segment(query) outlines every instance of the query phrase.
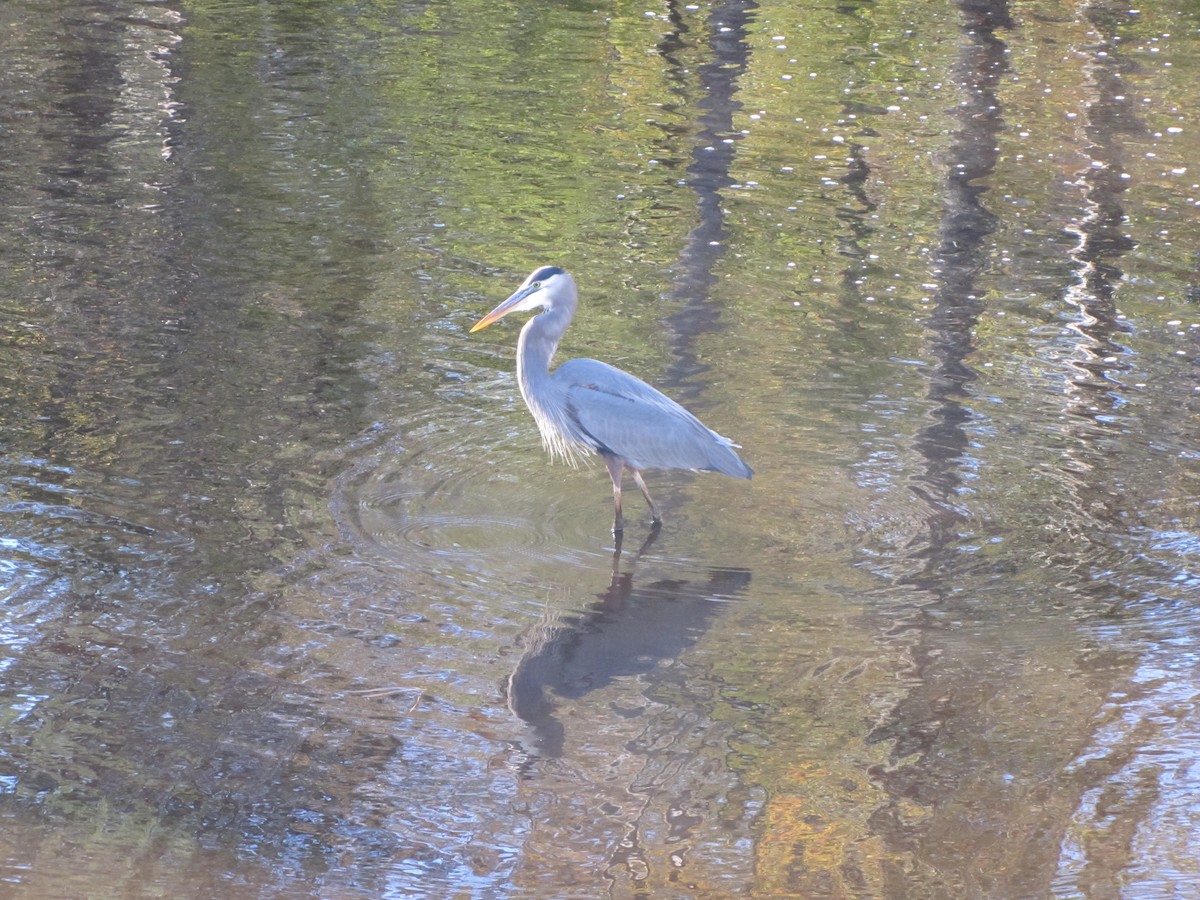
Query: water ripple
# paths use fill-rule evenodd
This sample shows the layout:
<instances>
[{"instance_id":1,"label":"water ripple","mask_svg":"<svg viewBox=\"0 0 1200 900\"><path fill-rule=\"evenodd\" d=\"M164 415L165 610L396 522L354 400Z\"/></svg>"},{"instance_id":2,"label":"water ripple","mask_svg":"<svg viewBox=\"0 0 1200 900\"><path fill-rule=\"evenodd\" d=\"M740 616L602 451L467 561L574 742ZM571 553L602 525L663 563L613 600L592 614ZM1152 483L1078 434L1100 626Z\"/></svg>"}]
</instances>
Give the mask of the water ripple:
<instances>
[{"instance_id":1,"label":"water ripple","mask_svg":"<svg viewBox=\"0 0 1200 900\"><path fill-rule=\"evenodd\" d=\"M607 534L607 508L595 515L581 510L575 494L555 489L554 478L534 478L529 455L488 443L496 435L483 424L460 424L456 427L429 428L411 432L403 447L394 437L373 448L359 448L358 457L336 483L331 509L344 537L359 550L369 550L395 565L428 567L449 562L471 570L510 566L513 557L588 566L608 556L604 541L586 539L578 529L593 525L597 536ZM598 499L604 492L589 490ZM539 457L533 465L544 465ZM559 470L567 478L570 470Z\"/></svg>"}]
</instances>

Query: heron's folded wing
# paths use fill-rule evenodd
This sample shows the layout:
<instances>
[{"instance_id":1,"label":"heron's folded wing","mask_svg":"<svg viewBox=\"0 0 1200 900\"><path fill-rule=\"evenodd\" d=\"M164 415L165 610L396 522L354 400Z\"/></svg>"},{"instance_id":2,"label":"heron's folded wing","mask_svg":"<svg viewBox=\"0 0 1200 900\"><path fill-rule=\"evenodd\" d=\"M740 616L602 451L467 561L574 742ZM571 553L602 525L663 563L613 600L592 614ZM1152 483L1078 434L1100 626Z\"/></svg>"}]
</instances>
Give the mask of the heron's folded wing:
<instances>
[{"instance_id":1,"label":"heron's folded wing","mask_svg":"<svg viewBox=\"0 0 1200 900\"><path fill-rule=\"evenodd\" d=\"M656 468L713 469L740 477L749 477L749 471L731 448L733 443L710 430L687 410L646 383L616 368L594 360L571 360L554 373L565 387L569 413L575 422L599 445L637 469Z\"/></svg>"}]
</instances>

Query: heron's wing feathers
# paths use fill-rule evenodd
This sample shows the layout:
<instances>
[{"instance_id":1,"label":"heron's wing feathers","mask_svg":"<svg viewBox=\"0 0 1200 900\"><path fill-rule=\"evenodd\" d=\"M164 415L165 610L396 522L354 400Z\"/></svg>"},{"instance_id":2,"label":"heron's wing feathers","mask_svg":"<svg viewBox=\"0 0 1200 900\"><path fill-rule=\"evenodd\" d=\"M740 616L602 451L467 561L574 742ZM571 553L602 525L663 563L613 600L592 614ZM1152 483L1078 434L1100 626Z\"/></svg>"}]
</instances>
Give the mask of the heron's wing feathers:
<instances>
[{"instance_id":1,"label":"heron's wing feathers","mask_svg":"<svg viewBox=\"0 0 1200 900\"><path fill-rule=\"evenodd\" d=\"M625 459L634 469L657 468L678 468L720 471L736 477L749 478L751 471L736 454L733 443L705 426L693 415L677 403L639 379L602 362L586 359L576 359L563 364L553 376L565 393L569 415L581 431L602 450Z\"/></svg>"}]
</instances>

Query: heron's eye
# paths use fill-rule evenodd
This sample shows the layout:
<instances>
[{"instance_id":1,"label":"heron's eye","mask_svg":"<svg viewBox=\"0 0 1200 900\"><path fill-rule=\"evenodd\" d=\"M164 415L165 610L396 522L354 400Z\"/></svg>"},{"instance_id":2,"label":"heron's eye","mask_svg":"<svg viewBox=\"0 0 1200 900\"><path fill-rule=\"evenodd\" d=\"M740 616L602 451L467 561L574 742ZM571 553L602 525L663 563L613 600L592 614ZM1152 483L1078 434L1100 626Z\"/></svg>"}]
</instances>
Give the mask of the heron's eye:
<instances>
[{"instance_id":1,"label":"heron's eye","mask_svg":"<svg viewBox=\"0 0 1200 900\"><path fill-rule=\"evenodd\" d=\"M538 281L536 282L535 282L531 285L531 289L540 289L542 286L542 282Z\"/></svg>"}]
</instances>

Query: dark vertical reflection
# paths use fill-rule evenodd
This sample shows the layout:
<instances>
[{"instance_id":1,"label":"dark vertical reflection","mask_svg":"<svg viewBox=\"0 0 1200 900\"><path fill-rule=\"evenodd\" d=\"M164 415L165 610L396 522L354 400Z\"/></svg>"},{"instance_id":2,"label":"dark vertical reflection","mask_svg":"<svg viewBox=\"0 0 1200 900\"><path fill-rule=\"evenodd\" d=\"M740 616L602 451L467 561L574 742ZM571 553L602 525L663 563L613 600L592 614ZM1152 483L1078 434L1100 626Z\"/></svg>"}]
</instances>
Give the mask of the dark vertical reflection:
<instances>
[{"instance_id":1,"label":"dark vertical reflection","mask_svg":"<svg viewBox=\"0 0 1200 900\"><path fill-rule=\"evenodd\" d=\"M1105 494L1095 496L1095 479L1090 477L1100 460L1087 457L1108 456L1106 440L1123 431L1122 386L1116 376L1128 367L1128 352L1118 338L1125 329L1118 319L1115 296L1122 277L1119 260L1134 247L1125 231L1126 217L1123 200L1128 184L1122 140L1146 131L1133 108L1128 77L1136 73L1134 64L1123 54L1117 31L1130 18L1127 7L1100 3L1087 6L1087 15L1100 37L1084 70L1092 100L1085 107L1087 143L1083 149L1090 164L1076 175L1082 189L1085 211L1079 222L1065 229L1078 239L1070 254L1077 278L1064 291L1063 300L1077 312L1071 324L1075 353L1070 363L1076 374L1068 380L1065 410L1077 443L1066 451L1064 475L1089 496L1080 497L1078 511L1085 522L1097 501L1104 507L1111 502Z\"/></svg>"},{"instance_id":2,"label":"dark vertical reflection","mask_svg":"<svg viewBox=\"0 0 1200 900\"><path fill-rule=\"evenodd\" d=\"M952 769L963 762L936 752L944 740L942 728L958 711L938 694L935 669L939 654L935 620L928 612L952 602L956 565L956 528L966 515L958 497L969 439L966 429L974 414L965 402L976 374L968 362L975 347L974 331L985 304L977 283L989 264L990 240L998 222L983 203L998 156L998 142L1004 123L997 87L1008 68L1005 44L998 32L1012 26L1006 0L964 0L958 4L963 42L953 74L961 98L953 113L957 124L944 159L947 174L934 277L933 311L925 324L927 332L929 423L914 436L913 444L923 470L913 478L912 489L922 504L918 521L922 527L910 540L901 566L910 571L897 582L913 599L888 611L890 641L906 647L911 667L904 676L916 684L869 735L872 742L889 741L892 767L875 767L872 779L894 799L876 810L871 825L894 853L923 855L932 852L923 845L927 837L902 809L909 802L934 810L944 796L946 780L966 774ZM948 885L954 886L962 872L947 868Z\"/></svg>"},{"instance_id":3,"label":"dark vertical reflection","mask_svg":"<svg viewBox=\"0 0 1200 900\"><path fill-rule=\"evenodd\" d=\"M1130 20L1128 5L1103 3L1089 4L1085 11L1097 37L1082 68L1089 101L1083 106L1086 164L1076 175L1075 183L1082 189L1082 216L1064 229L1077 240L1069 252L1075 279L1062 290L1061 301L1069 312L1070 370L1063 397L1064 430L1071 438L1064 447L1058 474L1068 489L1070 513L1063 521L1075 544L1065 585L1107 607L1116 588L1104 579L1096 580L1095 571L1112 565L1112 549L1105 546L1105 537L1111 529L1123 529L1139 519L1137 509L1127 509L1123 498L1109 489L1121 461L1117 447L1128 426L1121 373L1130 368L1130 352L1120 341L1127 328L1119 318L1115 299L1123 276L1120 259L1135 247L1125 230L1127 218L1123 199L1128 189L1124 141L1145 132L1134 105L1129 77L1136 74L1136 66L1124 53L1119 32Z\"/></svg>"},{"instance_id":4,"label":"dark vertical reflection","mask_svg":"<svg viewBox=\"0 0 1200 900\"><path fill-rule=\"evenodd\" d=\"M1109 535L1126 533L1142 516L1113 485L1132 464L1121 451L1131 420L1124 408L1129 399L1120 376L1131 367L1131 353L1122 343L1125 328L1115 304L1123 276L1119 260L1135 246L1125 231L1127 189L1125 141L1146 132L1135 105L1131 83L1138 67L1126 54L1122 39L1131 19L1129 5L1095 1L1084 8L1097 37L1084 67L1090 102L1084 105L1087 165L1076 175L1085 203L1081 220L1068 229L1078 240L1071 253L1076 278L1063 292L1064 303L1074 310L1072 374L1067 383L1063 407L1068 442L1061 464L1062 477L1070 492L1070 525L1075 553L1061 564L1067 570L1062 585L1087 606L1087 618L1110 622L1139 618L1151 622L1150 636L1131 677L1117 688L1125 700L1119 723L1100 712L1091 739L1066 769L1077 800L1064 842L1057 883L1064 892L1097 897L1119 882L1137 886L1131 874L1144 865L1133 837L1143 828L1172 842L1168 809L1194 789L1187 779L1177 779L1173 771L1189 769L1194 744L1171 735L1195 729L1190 704L1181 708L1179 696L1194 697L1194 661L1198 652L1193 628L1168 623L1154 627L1155 604L1117 575L1126 556ZM1096 641L1081 651L1081 661L1112 652ZM1140 887L1170 893L1165 883ZM1179 572L1163 571L1163 582L1178 578Z\"/></svg>"},{"instance_id":5,"label":"dark vertical reflection","mask_svg":"<svg viewBox=\"0 0 1200 900\"><path fill-rule=\"evenodd\" d=\"M854 298L856 307L861 298L860 286L865 273L866 252L863 248L876 230L870 223L870 218L878 207L869 195L866 186L872 170L871 164L866 155L866 149L861 140L854 138L846 141L846 147L849 153L846 174L839 180L845 186L851 202L838 205L837 218L847 227L847 232L840 235L839 252L851 261L842 271L843 298ZM870 137L869 130L864 128L859 137ZM847 104L846 109L856 109L858 104Z\"/></svg>"},{"instance_id":6,"label":"dark vertical reflection","mask_svg":"<svg viewBox=\"0 0 1200 900\"><path fill-rule=\"evenodd\" d=\"M727 0L714 6L707 20L711 37L707 57L694 76L698 81L696 107L699 112L686 181L697 197L698 221L681 248L672 298L683 304L668 320L674 339L672 343L673 359L663 380L682 398L698 396L702 386L694 380L707 368L698 359L693 346L696 337L720 328L721 310L709 295L716 280L715 269L726 250L727 233L720 193L733 183L730 173L740 136L733 127L733 117L743 104L737 99L738 81L749 65L750 49L745 37L758 5L752 0ZM680 61L673 56L681 41L682 18L676 2L670 3L670 17L678 31L660 42L660 52L671 68L671 79L680 83L690 79Z\"/></svg>"},{"instance_id":7,"label":"dark vertical reflection","mask_svg":"<svg viewBox=\"0 0 1200 900\"><path fill-rule=\"evenodd\" d=\"M1005 46L995 30L1012 27L1006 2L960 2L967 43L953 72L962 96L954 115L960 125L953 135L947 161L949 172L939 238L933 312L925 324L929 334L928 352L934 363L927 372L932 423L918 433L914 445L925 465L925 472L915 479L913 488L928 506L929 558L938 556L954 538L945 530L959 516L953 499L961 481L959 468L969 441L963 427L973 416L962 402L976 376L967 361L974 349L974 330L985 301L976 292L976 281L987 268L990 249L988 238L996 229L996 219L981 202L999 155L999 137L1004 123L996 88L1007 69Z\"/></svg>"},{"instance_id":8,"label":"dark vertical reflection","mask_svg":"<svg viewBox=\"0 0 1200 900\"><path fill-rule=\"evenodd\" d=\"M835 335L839 343L831 346L829 366L859 365L864 328L871 318L871 310L864 308L863 288L870 268L868 246L877 232L877 204L870 194L868 186L873 175L878 178L868 154L868 143L877 134L867 122L883 110L866 106L860 100L847 96L842 103L842 116L838 126L846 128L847 136L843 145L847 152L845 173L839 180L845 189L845 198L837 204L836 218L846 229L838 234L838 253L846 260L841 272L841 290L838 295L842 309ZM838 11L854 17L857 30L868 34L870 2L858 6L842 6Z\"/></svg>"}]
</instances>

